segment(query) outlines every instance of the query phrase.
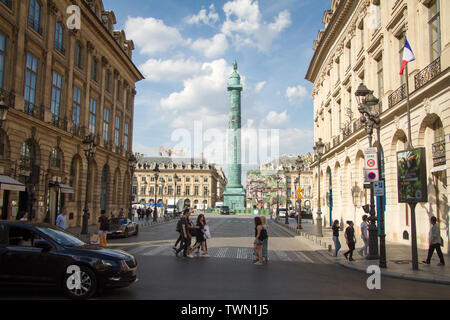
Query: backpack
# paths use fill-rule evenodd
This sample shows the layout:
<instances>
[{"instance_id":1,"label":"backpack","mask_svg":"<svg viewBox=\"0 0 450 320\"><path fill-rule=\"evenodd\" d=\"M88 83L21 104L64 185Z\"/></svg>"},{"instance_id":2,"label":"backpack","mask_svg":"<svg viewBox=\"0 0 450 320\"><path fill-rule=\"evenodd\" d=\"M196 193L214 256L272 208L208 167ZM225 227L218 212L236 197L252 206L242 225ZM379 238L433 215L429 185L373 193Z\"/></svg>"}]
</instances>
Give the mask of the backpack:
<instances>
[{"instance_id":1,"label":"backpack","mask_svg":"<svg viewBox=\"0 0 450 320\"><path fill-rule=\"evenodd\" d=\"M110 228L109 221L105 216L104 220L103 218L101 224L101 229L104 231L109 231Z\"/></svg>"},{"instance_id":2,"label":"backpack","mask_svg":"<svg viewBox=\"0 0 450 320\"><path fill-rule=\"evenodd\" d=\"M259 238L259 240L263 241L268 238L267 230L264 227L261 231Z\"/></svg>"},{"instance_id":3,"label":"backpack","mask_svg":"<svg viewBox=\"0 0 450 320\"><path fill-rule=\"evenodd\" d=\"M181 217L177 223L176 230L176 232L181 232L182 230L182 223L181 219L182 221Z\"/></svg>"}]
</instances>

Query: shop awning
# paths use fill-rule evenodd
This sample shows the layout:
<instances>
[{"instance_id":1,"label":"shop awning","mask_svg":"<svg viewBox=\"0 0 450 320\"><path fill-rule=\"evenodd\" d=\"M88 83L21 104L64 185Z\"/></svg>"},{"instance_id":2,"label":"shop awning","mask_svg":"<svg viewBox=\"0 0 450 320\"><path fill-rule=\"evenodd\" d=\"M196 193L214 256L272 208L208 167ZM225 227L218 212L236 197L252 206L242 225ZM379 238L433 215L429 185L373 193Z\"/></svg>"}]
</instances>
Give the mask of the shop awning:
<instances>
[{"instance_id":1,"label":"shop awning","mask_svg":"<svg viewBox=\"0 0 450 320\"><path fill-rule=\"evenodd\" d=\"M75 192L75 191L71 186L63 184L59 184L60 189L61 193L63 193L74 194Z\"/></svg>"},{"instance_id":2,"label":"shop awning","mask_svg":"<svg viewBox=\"0 0 450 320\"><path fill-rule=\"evenodd\" d=\"M25 191L25 185L15 180L8 176L2 175L0 175L0 188L1 190L20 191Z\"/></svg>"}]
</instances>

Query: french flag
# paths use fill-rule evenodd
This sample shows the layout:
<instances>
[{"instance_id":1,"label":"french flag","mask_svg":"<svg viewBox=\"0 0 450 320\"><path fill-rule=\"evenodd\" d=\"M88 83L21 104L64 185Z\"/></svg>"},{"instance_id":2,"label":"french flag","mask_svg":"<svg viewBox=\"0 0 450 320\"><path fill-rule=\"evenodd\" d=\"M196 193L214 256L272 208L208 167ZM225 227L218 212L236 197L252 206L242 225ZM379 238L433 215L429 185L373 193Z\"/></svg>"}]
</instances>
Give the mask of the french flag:
<instances>
[{"instance_id":1,"label":"french flag","mask_svg":"<svg viewBox=\"0 0 450 320\"><path fill-rule=\"evenodd\" d=\"M408 63L414 61L415 59L415 57L405 35L405 43L403 52L402 67L401 65L400 75L403 75L404 69Z\"/></svg>"}]
</instances>

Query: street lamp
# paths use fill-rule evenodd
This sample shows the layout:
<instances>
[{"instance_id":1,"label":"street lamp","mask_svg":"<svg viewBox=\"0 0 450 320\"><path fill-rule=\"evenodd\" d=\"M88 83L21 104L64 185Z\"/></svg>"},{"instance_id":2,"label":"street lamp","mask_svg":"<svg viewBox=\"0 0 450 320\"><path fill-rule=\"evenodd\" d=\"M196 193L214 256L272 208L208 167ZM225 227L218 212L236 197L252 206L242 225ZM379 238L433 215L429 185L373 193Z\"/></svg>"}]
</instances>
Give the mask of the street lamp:
<instances>
[{"instance_id":1,"label":"street lamp","mask_svg":"<svg viewBox=\"0 0 450 320\"><path fill-rule=\"evenodd\" d=\"M157 164L156 162L155 167L153 170L155 177L155 211L156 217L158 213L157 211L158 193L158 180L160 172L158 162Z\"/></svg>"},{"instance_id":2,"label":"street lamp","mask_svg":"<svg viewBox=\"0 0 450 320\"><path fill-rule=\"evenodd\" d=\"M130 203L130 216L132 212L133 194L133 184L134 174L136 167L137 162L138 164L138 158L139 154L137 152L135 156L132 152L128 160L131 176L131 184Z\"/></svg>"},{"instance_id":3,"label":"street lamp","mask_svg":"<svg viewBox=\"0 0 450 320\"><path fill-rule=\"evenodd\" d=\"M90 178L90 164L91 160L94 156L96 151L96 145L94 139L94 135L89 133L82 142L85 155L87 159L87 169L86 192L85 197L84 212L82 222L82 230L80 234L87 235L88 227L89 212L88 207L89 182Z\"/></svg>"},{"instance_id":4,"label":"street lamp","mask_svg":"<svg viewBox=\"0 0 450 320\"><path fill-rule=\"evenodd\" d=\"M300 178L301 176L301 172L304 168L304 161L300 154L296 160L296 164L298 169L298 186L301 187L301 182ZM298 213L297 216L297 229L302 229L301 222L301 199L299 199Z\"/></svg>"},{"instance_id":5,"label":"street lamp","mask_svg":"<svg viewBox=\"0 0 450 320\"><path fill-rule=\"evenodd\" d=\"M373 91L369 90L362 82L355 93L359 107L357 108L361 114L360 122L365 125L365 129L368 135L369 141L369 147L372 147L372 141L373 127L376 126L378 144L377 147L377 159L381 170L381 153L380 128L380 114L376 107L379 103L379 100L373 95ZM385 233L384 230L384 210L382 205L380 205L380 255L378 258L378 240L377 236L378 230L376 222L374 192L373 182L370 186L371 197L370 195L369 242L369 254L367 258L369 260L380 259L379 266L386 269Z\"/></svg>"},{"instance_id":6,"label":"street lamp","mask_svg":"<svg viewBox=\"0 0 450 320\"><path fill-rule=\"evenodd\" d=\"M177 183L178 177L176 173L174 176L175 183L174 192L174 204L173 213L174 217L176 216L176 212L175 211L177 207L176 204L176 197L177 187Z\"/></svg>"},{"instance_id":7,"label":"street lamp","mask_svg":"<svg viewBox=\"0 0 450 320\"><path fill-rule=\"evenodd\" d=\"M318 208L316 222L316 232L317 236L321 237L323 236L322 231L322 227L321 208L320 187L320 163L321 157L323 153L324 147L325 146L320 137L319 139L315 144L313 148L316 158L317 156L318 162Z\"/></svg>"}]
</instances>

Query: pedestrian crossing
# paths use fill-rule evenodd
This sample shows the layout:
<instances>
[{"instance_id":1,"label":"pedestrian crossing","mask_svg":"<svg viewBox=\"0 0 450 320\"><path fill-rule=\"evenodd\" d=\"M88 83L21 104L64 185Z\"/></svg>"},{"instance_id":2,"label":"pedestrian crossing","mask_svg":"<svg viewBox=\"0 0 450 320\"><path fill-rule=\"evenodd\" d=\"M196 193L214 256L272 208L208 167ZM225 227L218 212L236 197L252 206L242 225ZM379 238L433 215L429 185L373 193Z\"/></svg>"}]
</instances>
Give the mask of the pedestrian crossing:
<instances>
[{"instance_id":1,"label":"pedestrian crossing","mask_svg":"<svg viewBox=\"0 0 450 320\"><path fill-rule=\"evenodd\" d=\"M303 263L329 263L318 254L312 251L294 251L268 250L268 257L269 261L279 261ZM208 250L209 258L229 259L246 260L253 260L254 258L253 248L243 247L210 247ZM174 254L171 246L161 246L151 245L149 246L137 246L117 247L113 247L113 249L118 249L123 250L135 256L143 256L147 257L154 256L174 256Z\"/></svg>"}]
</instances>

